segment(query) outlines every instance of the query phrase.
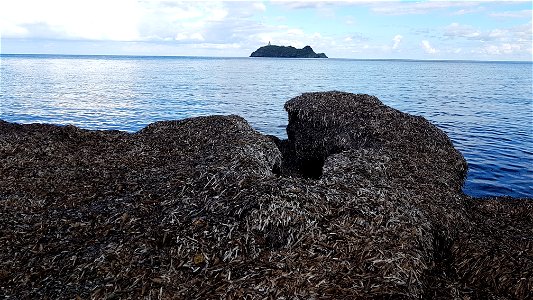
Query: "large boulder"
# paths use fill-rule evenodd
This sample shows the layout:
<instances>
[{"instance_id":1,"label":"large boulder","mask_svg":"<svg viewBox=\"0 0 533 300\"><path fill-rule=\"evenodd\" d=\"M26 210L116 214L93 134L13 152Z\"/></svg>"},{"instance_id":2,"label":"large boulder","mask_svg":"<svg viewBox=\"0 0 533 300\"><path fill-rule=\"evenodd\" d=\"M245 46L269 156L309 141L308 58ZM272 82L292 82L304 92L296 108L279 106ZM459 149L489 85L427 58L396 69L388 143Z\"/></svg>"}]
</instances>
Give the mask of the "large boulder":
<instances>
[{"instance_id":1,"label":"large boulder","mask_svg":"<svg viewBox=\"0 0 533 300\"><path fill-rule=\"evenodd\" d=\"M390 168L389 180L401 180L402 184L414 188L422 186L427 189L429 185L449 189L455 192L461 191L467 168L467 164L460 152L455 149L446 134L423 118L406 114L384 105L374 96L336 92L328 93L306 93L292 99L285 104L289 117L289 123L287 130L289 144L293 146L297 166L304 170L310 169L309 163L323 164L326 158L332 154L353 151L365 151L379 152L395 166Z\"/></svg>"}]
</instances>

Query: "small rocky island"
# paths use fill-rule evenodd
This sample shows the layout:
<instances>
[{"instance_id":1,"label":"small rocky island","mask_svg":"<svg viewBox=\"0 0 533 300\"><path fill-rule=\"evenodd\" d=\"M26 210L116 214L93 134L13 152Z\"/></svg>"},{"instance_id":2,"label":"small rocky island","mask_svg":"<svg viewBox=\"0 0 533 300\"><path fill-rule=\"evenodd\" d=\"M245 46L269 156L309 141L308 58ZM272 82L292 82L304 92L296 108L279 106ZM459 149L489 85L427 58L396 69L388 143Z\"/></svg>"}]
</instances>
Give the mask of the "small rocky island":
<instances>
[{"instance_id":1,"label":"small rocky island","mask_svg":"<svg viewBox=\"0 0 533 300\"><path fill-rule=\"evenodd\" d=\"M261 47L252 53L249 57L267 57L290 58L329 58L323 53L315 53L313 49L309 46L305 46L304 48L300 49L290 46L284 46L270 45L270 42L269 45Z\"/></svg>"},{"instance_id":2,"label":"small rocky island","mask_svg":"<svg viewBox=\"0 0 533 300\"><path fill-rule=\"evenodd\" d=\"M256 299L533 299L533 200L502 197L475 199L461 192L468 164L443 131L421 117L406 114L382 104L375 96L337 92L305 93L284 104L288 113L287 140L263 135L238 116L211 116L153 123L136 133L85 130L77 127L40 124L23 125L0 121L0 295L7 299Z\"/></svg>"}]
</instances>

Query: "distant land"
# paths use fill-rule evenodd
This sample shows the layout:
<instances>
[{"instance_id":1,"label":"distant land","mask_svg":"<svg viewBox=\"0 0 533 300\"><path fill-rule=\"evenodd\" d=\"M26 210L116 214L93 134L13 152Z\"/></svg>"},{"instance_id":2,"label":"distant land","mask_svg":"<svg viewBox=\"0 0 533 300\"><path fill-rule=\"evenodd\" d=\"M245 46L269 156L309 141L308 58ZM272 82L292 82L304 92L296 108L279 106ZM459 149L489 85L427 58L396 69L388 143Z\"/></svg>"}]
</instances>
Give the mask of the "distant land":
<instances>
[{"instance_id":1,"label":"distant land","mask_svg":"<svg viewBox=\"0 0 533 300\"><path fill-rule=\"evenodd\" d=\"M315 53L310 46L305 46L304 48L300 49L290 46L284 46L270 45L270 42L268 45L259 48L250 55L250 57L269 57L292 58L329 58L323 53Z\"/></svg>"}]
</instances>

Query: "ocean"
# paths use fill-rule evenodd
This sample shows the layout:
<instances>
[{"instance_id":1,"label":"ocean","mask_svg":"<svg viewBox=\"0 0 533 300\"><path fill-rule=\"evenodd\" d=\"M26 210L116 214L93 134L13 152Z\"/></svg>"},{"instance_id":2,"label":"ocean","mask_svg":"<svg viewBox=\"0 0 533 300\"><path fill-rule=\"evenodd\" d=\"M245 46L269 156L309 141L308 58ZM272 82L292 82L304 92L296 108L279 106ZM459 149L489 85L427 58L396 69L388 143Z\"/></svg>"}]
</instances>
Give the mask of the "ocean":
<instances>
[{"instance_id":1,"label":"ocean","mask_svg":"<svg viewBox=\"0 0 533 300\"><path fill-rule=\"evenodd\" d=\"M99 56L34 55L11 55L1 54L0 59L0 119L11 122L69 124L89 129L113 129L134 132L155 121L218 114L235 114L243 116L254 128L263 133L286 137L287 116L282 104L293 97L305 92L334 90L375 95L385 104L411 114L423 116L447 133L456 148L462 152L470 166L464 192L475 197L494 196L533 197L533 64L529 62L438 61L392 60L310 59L173 57Z\"/></svg>"}]
</instances>

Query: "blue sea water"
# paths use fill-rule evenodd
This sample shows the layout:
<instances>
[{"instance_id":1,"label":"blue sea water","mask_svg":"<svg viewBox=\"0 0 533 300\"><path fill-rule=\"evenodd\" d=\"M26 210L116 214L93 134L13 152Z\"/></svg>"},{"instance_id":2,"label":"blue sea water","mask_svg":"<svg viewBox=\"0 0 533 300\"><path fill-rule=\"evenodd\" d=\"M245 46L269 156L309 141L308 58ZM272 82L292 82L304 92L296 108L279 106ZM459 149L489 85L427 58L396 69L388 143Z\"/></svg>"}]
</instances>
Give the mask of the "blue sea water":
<instances>
[{"instance_id":1,"label":"blue sea water","mask_svg":"<svg viewBox=\"0 0 533 300\"><path fill-rule=\"evenodd\" d=\"M71 124L90 129L112 129L136 131L155 121L215 114L237 114L246 118L254 128L264 133L285 137L287 118L283 105L287 100L304 92L335 90L376 95L384 103L405 112L425 117L447 133L468 161L469 169L465 192L473 196L509 195L516 197L533 197L533 119L532 62L427 61L381 60L239 58L93 56L7 55L0 56L0 119L13 122Z\"/></svg>"}]
</instances>

